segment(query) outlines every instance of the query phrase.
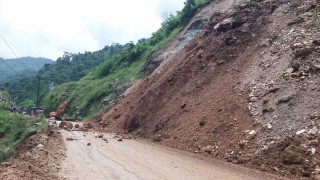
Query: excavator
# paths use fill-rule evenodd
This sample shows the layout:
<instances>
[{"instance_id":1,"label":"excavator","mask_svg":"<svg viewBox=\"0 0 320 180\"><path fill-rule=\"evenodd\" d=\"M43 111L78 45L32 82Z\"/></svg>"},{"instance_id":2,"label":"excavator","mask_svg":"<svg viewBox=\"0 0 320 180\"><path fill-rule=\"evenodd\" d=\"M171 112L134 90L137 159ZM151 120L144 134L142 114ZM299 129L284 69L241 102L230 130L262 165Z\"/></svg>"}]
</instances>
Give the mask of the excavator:
<instances>
[{"instance_id":1,"label":"excavator","mask_svg":"<svg viewBox=\"0 0 320 180\"><path fill-rule=\"evenodd\" d=\"M66 100L65 102L62 102L58 107L56 111L50 112L49 116L51 117L49 118L53 117L57 120L61 120L64 110L67 105L67 104Z\"/></svg>"}]
</instances>

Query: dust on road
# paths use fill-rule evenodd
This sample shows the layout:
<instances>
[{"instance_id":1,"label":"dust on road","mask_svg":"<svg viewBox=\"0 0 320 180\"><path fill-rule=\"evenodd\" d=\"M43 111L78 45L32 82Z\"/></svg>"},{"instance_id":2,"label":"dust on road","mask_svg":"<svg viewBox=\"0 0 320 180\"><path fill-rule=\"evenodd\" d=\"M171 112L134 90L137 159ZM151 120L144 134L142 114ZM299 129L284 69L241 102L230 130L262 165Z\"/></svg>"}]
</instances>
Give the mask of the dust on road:
<instances>
[{"instance_id":1,"label":"dust on road","mask_svg":"<svg viewBox=\"0 0 320 180\"><path fill-rule=\"evenodd\" d=\"M62 169L59 174L66 179L140 179L190 179L200 180L205 179L225 179L229 180L234 179L280 179L278 177L219 162L207 161L188 153L165 147L139 140L128 140L126 139L121 142L111 134L104 134L104 138L97 138L97 133L92 132L70 131L71 132L63 131L62 134L65 141L67 150L66 154L66 158L62 164ZM67 138L72 138L74 141L66 141ZM103 140L108 138L108 143Z\"/></svg>"}]
</instances>

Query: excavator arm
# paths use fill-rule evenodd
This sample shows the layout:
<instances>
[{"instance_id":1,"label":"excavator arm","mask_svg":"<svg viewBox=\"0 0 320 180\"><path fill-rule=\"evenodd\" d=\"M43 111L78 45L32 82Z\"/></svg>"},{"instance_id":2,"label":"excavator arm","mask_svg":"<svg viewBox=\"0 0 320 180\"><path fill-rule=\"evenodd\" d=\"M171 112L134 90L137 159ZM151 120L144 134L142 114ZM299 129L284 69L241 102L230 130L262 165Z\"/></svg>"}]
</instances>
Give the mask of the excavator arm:
<instances>
[{"instance_id":1,"label":"excavator arm","mask_svg":"<svg viewBox=\"0 0 320 180\"><path fill-rule=\"evenodd\" d=\"M50 112L49 116L51 117L55 117L57 119L61 119L62 112L63 112L67 104L66 100L65 102L61 103L55 112Z\"/></svg>"}]
</instances>

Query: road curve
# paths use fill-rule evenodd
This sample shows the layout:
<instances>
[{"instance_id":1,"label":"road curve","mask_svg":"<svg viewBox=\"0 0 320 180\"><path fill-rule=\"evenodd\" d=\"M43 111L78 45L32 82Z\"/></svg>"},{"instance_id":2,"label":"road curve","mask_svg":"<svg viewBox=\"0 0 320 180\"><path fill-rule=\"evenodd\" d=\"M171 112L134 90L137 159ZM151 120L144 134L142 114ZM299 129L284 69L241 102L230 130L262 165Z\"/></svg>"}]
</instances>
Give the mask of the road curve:
<instances>
[{"instance_id":1,"label":"road curve","mask_svg":"<svg viewBox=\"0 0 320 180\"><path fill-rule=\"evenodd\" d=\"M78 180L107 180L114 179L133 180L137 179L156 180L181 180L216 180L235 180L244 179L248 180L253 179L280 179L278 177L226 163L210 161L204 160L197 156L192 154L148 142L137 140L124 140L121 142L117 141L112 134L104 134L104 138L108 138L108 144L101 138L96 138L98 133L74 131L62 131L67 150L66 154L66 158L62 164L62 169L59 174L65 179ZM77 140L69 141L65 139L70 137ZM90 146L86 145L91 142Z\"/></svg>"}]
</instances>

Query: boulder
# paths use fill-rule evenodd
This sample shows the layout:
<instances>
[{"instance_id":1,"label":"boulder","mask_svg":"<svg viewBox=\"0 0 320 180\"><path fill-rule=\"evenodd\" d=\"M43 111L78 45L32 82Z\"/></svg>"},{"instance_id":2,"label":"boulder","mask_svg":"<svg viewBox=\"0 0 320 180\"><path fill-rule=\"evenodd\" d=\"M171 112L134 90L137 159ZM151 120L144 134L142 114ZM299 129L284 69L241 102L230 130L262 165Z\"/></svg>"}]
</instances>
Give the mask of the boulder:
<instances>
[{"instance_id":1,"label":"boulder","mask_svg":"<svg viewBox=\"0 0 320 180\"><path fill-rule=\"evenodd\" d=\"M227 61L222 60L220 61L219 62L218 60L217 65L219 65L219 66L225 63Z\"/></svg>"},{"instance_id":2,"label":"boulder","mask_svg":"<svg viewBox=\"0 0 320 180\"><path fill-rule=\"evenodd\" d=\"M295 61L294 61L291 66L294 70L294 71L298 71L300 67L301 66L299 62Z\"/></svg>"},{"instance_id":3,"label":"boulder","mask_svg":"<svg viewBox=\"0 0 320 180\"><path fill-rule=\"evenodd\" d=\"M250 97L249 101L252 102L257 102L258 100L258 98L256 97Z\"/></svg>"},{"instance_id":4,"label":"boulder","mask_svg":"<svg viewBox=\"0 0 320 180\"><path fill-rule=\"evenodd\" d=\"M153 138L152 140L156 142L160 142L162 139L162 135L160 134L156 134Z\"/></svg>"},{"instance_id":5,"label":"boulder","mask_svg":"<svg viewBox=\"0 0 320 180\"><path fill-rule=\"evenodd\" d=\"M242 157L238 157L240 158L233 163L237 164L243 164L247 163L251 161L251 157L249 156L240 156Z\"/></svg>"},{"instance_id":6,"label":"boulder","mask_svg":"<svg viewBox=\"0 0 320 180\"><path fill-rule=\"evenodd\" d=\"M262 41L261 41L259 45L260 48L264 48L270 46L271 42L271 40L270 39L266 39Z\"/></svg>"},{"instance_id":7,"label":"boulder","mask_svg":"<svg viewBox=\"0 0 320 180\"><path fill-rule=\"evenodd\" d=\"M288 165L297 164L303 164L304 160L301 155L301 149L298 147L292 144L289 146L284 150L283 163Z\"/></svg>"},{"instance_id":8,"label":"boulder","mask_svg":"<svg viewBox=\"0 0 320 180\"><path fill-rule=\"evenodd\" d=\"M306 153L308 155L314 155L316 151L316 148L309 148Z\"/></svg>"},{"instance_id":9,"label":"boulder","mask_svg":"<svg viewBox=\"0 0 320 180\"><path fill-rule=\"evenodd\" d=\"M239 142L239 147L242 149L245 147L248 142L249 141L243 140Z\"/></svg>"},{"instance_id":10,"label":"boulder","mask_svg":"<svg viewBox=\"0 0 320 180\"><path fill-rule=\"evenodd\" d=\"M270 130L271 130L273 126L271 125L273 124L269 123L267 125L267 129Z\"/></svg>"},{"instance_id":11,"label":"boulder","mask_svg":"<svg viewBox=\"0 0 320 180\"><path fill-rule=\"evenodd\" d=\"M302 48L305 46L301 43L295 43L293 44L289 47L293 50L301 48Z\"/></svg>"},{"instance_id":12,"label":"boulder","mask_svg":"<svg viewBox=\"0 0 320 180\"><path fill-rule=\"evenodd\" d=\"M214 28L215 31L224 32L228 31L228 30L232 29L233 25L234 21L235 22L233 18L229 18L225 19L221 22L215 25Z\"/></svg>"},{"instance_id":13,"label":"boulder","mask_svg":"<svg viewBox=\"0 0 320 180\"><path fill-rule=\"evenodd\" d=\"M310 65L310 69L314 72L320 71L320 64L315 64L313 61Z\"/></svg>"},{"instance_id":14,"label":"boulder","mask_svg":"<svg viewBox=\"0 0 320 180\"><path fill-rule=\"evenodd\" d=\"M108 139L106 138L102 138L102 140L108 143Z\"/></svg>"},{"instance_id":15,"label":"boulder","mask_svg":"<svg viewBox=\"0 0 320 180\"><path fill-rule=\"evenodd\" d=\"M73 141L74 139L70 137L66 138L67 141Z\"/></svg>"},{"instance_id":16,"label":"boulder","mask_svg":"<svg viewBox=\"0 0 320 180\"><path fill-rule=\"evenodd\" d=\"M294 95L293 94L289 94L284 96L283 96L278 99L277 104L288 103L292 98L293 100Z\"/></svg>"},{"instance_id":17,"label":"boulder","mask_svg":"<svg viewBox=\"0 0 320 180\"><path fill-rule=\"evenodd\" d=\"M256 131L254 130L252 130L247 133L250 135L255 135L256 133Z\"/></svg>"},{"instance_id":18,"label":"boulder","mask_svg":"<svg viewBox=\"0 0 320 180\"><path fill-rule=\"evenodd\" d=\"M285 77L289 77L294 75L293 71L294 73L294 68L290 67L292 68L288 68L284 73L283 76Z\"/></svg>"},{"instance_id":19,"label":"boulder","mask_svg":"<svg viewBox=\"0 0 320 180\"><path fill-rule=\"evenodd\" d=\"M319 140L315 139L310 141L309 140L308 146L315 147L317 147L319 144Z\"/></svg>"},{"instance_id":20,"label":"boulder","mask_svg":"<svg viewBox=\"0 0 320 180\"><path fill-rule=\"evenodd\" d=\"M320 39L318 40L313 40L313 42L312 43L317 46L320 46Z\"/></svg>"},{"instance_id":21,"label":"boulder","mask_svg":"<svg viewBox=\"0 0 320 180\"><path fill-rule=\"evenodd\" d=\"M83 125L84 127L89 129L93 128L93 125L91 123L87 122L83 123Z\"/></svg>"},{"instance_id":22,"label":"boulder","mask_svg":"<svg viewBox=\"0 0 320 180\"><path fill-rule=\"evenodd\" d=\"M67 130L69 130L73 128L73 124L69 122L65 121L63 121L59 124L59 128Z\"/></svg>"},{"instance_id":23,"label":"boulder","mask_svg":"<svg viewBox=\"0 0 320 180\"><path fill-rule=\"evenodd\" d=\"M35 147L41 149L44 147L42 144L39 144Z\"/></svg>"},{"instance_id":24,"label":"boulder","mask_svg":"<svg viewBox=\"0 0 320 180\"><path fill-rule=\"evenodd\" d=\"M236 37L229 37L224 39L224 43L229 46L235 43L236 43L237 39Z\"/></svg>"},{"instance_id":25,"label":"boulder","mask_svg":"<svg viewBox=\"0 0 320 180\"><path fill-rule=\"evenodd\" d=\"M199 123L200 126L205 126L206 124L205 120L201 120Z\"/></svg>"},{"instance_id":26,"label":"boulder","mask_svg":"<svg viewBox=\"0 0 320 180\"><path fill-rule=\"evenodd\" d=\"M298 131L297 130L296 135L300 135L306 132L306 129L303 129Z\"/></svg>"},{"instance_id":27,"label":"boulder","mask_svg":"<svg viewBox=\"0 0 320 180\"><path fill-rule=\"evenodd\" d=\"M304 48L300 48L295 50L294 53L295 57L298 58L303 58L309 56L313 52L311 48L306 47Z\"/></svg>"},{"instance_id":28,"label":"boulder","mask_svg":"<svg viewBox=\"0 0 320 180\"><path fill-rule=\"evenodd\" d=\"M313 128L308 131L309 136L310 135L315 135L313 136L317 135L318 131L318 128L314 126Z\"/></svg>"},{"instance_id":29,"label":"boulder","mask_svg":"<svg viewBox=\"0 0 320 180\"><path fill-rule=\"evenodd\" d=\"M253 139L256 135L258 133L254 130L252 130L248 132L248 136L246 138L249 140Z\"/></svg>"},{"instance_id":30,"label":"boulder","mask_svg":"<svg viewBox=\"0 0 320 180\"><path fill-rule=\"evenodd\" d=\"M210 154L214 152L214 147L209 145L209 146L204 147L203 150L205 152Z\"/></svg>"}]
</instances>

